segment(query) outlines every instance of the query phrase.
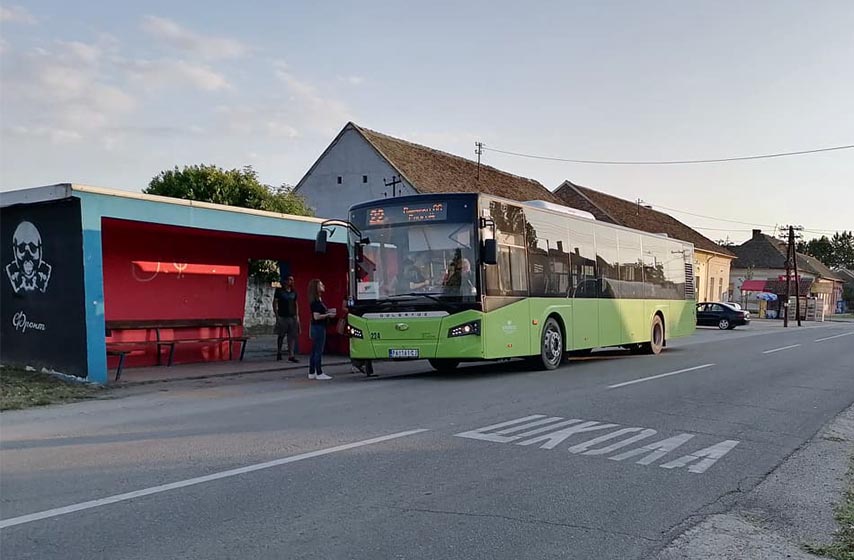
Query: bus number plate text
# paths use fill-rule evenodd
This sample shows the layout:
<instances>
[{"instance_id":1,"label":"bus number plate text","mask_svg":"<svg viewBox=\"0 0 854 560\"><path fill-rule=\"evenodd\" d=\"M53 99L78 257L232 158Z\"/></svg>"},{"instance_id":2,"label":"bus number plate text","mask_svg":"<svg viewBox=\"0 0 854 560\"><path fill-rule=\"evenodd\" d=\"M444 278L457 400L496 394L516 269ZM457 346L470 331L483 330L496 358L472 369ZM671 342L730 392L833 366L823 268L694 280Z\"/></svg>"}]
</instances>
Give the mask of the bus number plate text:
<instances>
[{"instance_id":1,"label":"bus number plate text","mask_svg":"<svg viewBox=\"0 0 854 560\"><path fill-rule=\"evenodd\" d=\"M419 349L389 349L389 358L419 358Z\"/></svg>"}]
</instances>

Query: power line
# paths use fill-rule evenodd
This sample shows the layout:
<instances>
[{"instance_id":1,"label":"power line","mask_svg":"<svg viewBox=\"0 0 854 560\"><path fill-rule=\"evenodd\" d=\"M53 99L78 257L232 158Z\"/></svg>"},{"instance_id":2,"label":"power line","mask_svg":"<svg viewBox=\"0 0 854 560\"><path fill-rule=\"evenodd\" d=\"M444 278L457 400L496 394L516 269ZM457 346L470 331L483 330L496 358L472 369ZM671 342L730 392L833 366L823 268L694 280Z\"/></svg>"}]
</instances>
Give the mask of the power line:
<instances>
[{"instance_id":1,"label":"power line","mask_svg":"<svg viewBox=\"0 0 854 560\"><path fill-rule=\"evenodd\" d=\"M718 231L729 232L744 233L748 233L752 231L748 229L738 229L720 228L700 227L696 226L692 226L691 225L692 229L701 230Z\"/></svg>"},{"instance_id":2,"label":"power line","mask_svg":"<svg viewBox=\"0 0 854 560\"><path fill-rule=\"evenodd\" d=\"M756 226L770 228L775 228L777 225L761 224L720 218L703 215L668 207L659 205L653 204L654 207L680 213L711 220L733 223L744 225Z\"/></svg>"},{"instance_id":3,"label":"power line","mask_svg":"<svg viewBox=\"0 0 854 560\"><path fill-rule=\"evenodd\" d=\"M480 149L503 154L534 159L583 164L614 165L675 165L716 163L751 160L776 158L850 149L854 148L854 144L822 148L778 153L710 159L684 160L644 161L619 161L597 160L587 160L544 156L503 150L482 145Z\"/></svg>"},{"instance_id":4,"label":"power line","mask_svg":"<svg viewBox=\"0 0 854 560\"><path fill-rule=\"evenodd\" d=\"M655 208L667 210L673 212L685 214L705 219L716 221L761 227L774 229L778 229L778 225L761 224L714 217L690 212L682 210L654 204L650 204ZM800 228L805 232L817 234L837 233L837 230L826 230L806 228ZM748 232L752 230L716 228L693 227L696 229L701 229L717 231Z\"/></svg>"}]
</instances>

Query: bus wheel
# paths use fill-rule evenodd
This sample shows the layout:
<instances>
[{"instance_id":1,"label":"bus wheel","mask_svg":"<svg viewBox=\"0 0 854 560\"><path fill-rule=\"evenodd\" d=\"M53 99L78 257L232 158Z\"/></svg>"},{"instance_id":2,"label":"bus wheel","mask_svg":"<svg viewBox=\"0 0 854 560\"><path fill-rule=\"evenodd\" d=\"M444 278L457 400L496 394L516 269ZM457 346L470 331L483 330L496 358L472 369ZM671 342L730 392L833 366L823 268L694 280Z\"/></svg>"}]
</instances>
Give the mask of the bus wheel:
<instances>
[{"instance_id":1,"label":"bus wheel","mask_svg":"<svg viewBox=\"0 0 854 560\"><path fill-rule=\"evenodd\" d=\"M428 361L435 370L439 372L450 372L455 370L460 363L458 360L448 359L429 359Z\"/></svg>"},{"instance_id":2,"label":"bus wheel","mask_svg":"<svg viewBox=\"0 0 854 560\"><path fill-rule=\"evenodd\" d=\"M543 328L541 340L541 350L540 359L538 364L545 370L554 370L560 365L564 358L564 344L562 331L557 321L553 318L548 318Z\"/></svg>"},{"instance_id":3,"label":"bus wheel","mask_svg":"<svg viewBox=\"0 0 854 560\"><path fill-rule=\"evenodd\" d=\"M660 353L664 345L665 336L664 331L664 326L661 318L659 315L655 315L652 322L651 329L651 341L641 344L640 347L641 353L646 354L651 354L656 355Z\"/></svg>"}]
</instances>

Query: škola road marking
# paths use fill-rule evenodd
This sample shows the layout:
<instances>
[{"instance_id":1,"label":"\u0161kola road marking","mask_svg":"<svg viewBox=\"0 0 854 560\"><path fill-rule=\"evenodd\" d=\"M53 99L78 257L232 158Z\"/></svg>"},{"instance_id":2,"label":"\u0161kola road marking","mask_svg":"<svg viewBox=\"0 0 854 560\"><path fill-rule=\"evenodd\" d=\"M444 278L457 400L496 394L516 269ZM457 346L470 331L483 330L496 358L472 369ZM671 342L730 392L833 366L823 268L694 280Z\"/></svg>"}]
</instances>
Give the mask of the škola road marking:
<instances>
[{"instance_id":1,"label":"\u0161kola road marking","mask_svg":"<svg viewBox=\"0 0 854 560\"><path fill-rule=\"evenodd\" d=\"M252 472L329 454L409 436L427 431L427 429L415 429L337 446L247 466L242 467L153 487L62 507L12 518L0 520L0 529L6 528L31 522L116 503L154 494L160 493Z\"/></svg>"},{"instance_id":2,"label":"\u0161kola road marking","mask_svg":"<svg viewBox=\"0 0 854 560\"><path fill-rule=\"evenodd\" d=\"M614 431L567 447L570 453L588 456L603 456L658 434L657 430L640 427L622 427L618 424L584 420L577 418L566 420L560 417L536 414L456 434L456 437L499 443L509 443L519 440L514 445L527 446L539 444L536 448L550 450L577 434L619 428ZM739 444L739 440L726 440L684 455L658 466L668 469L687 467L688 472L702 474ZM683 433L608 457L616 462L640 456L635 462L641 465L650 465L694 438L695 434ZM506 435L533 427L540 426L535 429L513 435ZM607 442L611 444L602 447L596 447ZM533 435L537 436L530 439L524 439Z\"/></svg>"},{"instance_id":3,"label":"\u0161kola road marking","mask_svg":"<svg viewBox=\"0 0 854 560\"><path fill-rule=\"evenodd\" d=\"M764 354L768 354L789 349L795 348L800 346L800 344L794 344L792 345L791 345L779 348L767 350L762 352Z\"/></svg>"},{"instance_id":4,"label":"\u0161kola road marking","mask_svg":"<svg viewBox=\"0 0 854 560\"><path fill-rule=\"evenodd\" d=\"M842 337L852 335L854 335L854 331L850 332L827 337L818 339L813 342L822 342L824 341Z\"/></svg>"},{"instance_id":5,"label":"\u0161kola road marking","mask_svg":"<svg viewBox=\"0 0 854 560\"><path fill-rule=\"evenodd\" d=\"M714 366L715 364L711 363L679 370L673 372L656 375L616 384L608 386L608 389L612 389L634 384L657 379L684 373Z\"/></svg>"}]
</instances>

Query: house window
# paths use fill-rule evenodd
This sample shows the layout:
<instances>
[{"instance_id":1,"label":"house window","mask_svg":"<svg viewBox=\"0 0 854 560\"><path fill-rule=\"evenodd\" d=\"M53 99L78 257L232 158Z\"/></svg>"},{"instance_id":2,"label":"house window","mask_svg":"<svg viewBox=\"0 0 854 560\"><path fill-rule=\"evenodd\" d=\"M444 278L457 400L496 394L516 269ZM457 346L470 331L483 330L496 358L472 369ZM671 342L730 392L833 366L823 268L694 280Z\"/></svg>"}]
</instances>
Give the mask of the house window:
<instances>
[{"instance_id":1,"label":"house window","mask_svg":"<svg viewBox=\"0 0 854 560\"><path fill-rule=\"evenodd\" d=\"M337 179L337 184L342 184L343 178L342 176L338 176Z\"/></svg>"},{"instance_id":2,"label":"house window","mask_svg":"<svg viewBox=\"0 0 854 560\"><path fill-rule=\"evenodd\" d=\"M714 287L715 281L714 277L711 277L709 282L708 291L708 301L714 301Z\"/></svg>"},{"instance_id":3,"label":"house window","mask_svg":"<svg viewBox=\"0 0 854 560\"><path fill-rule=\"evenodd\" d=\"M367 183L368 182L368 178L367 175L363 175L362 178L363 183Z\"/></svg>"}]
</instances>

